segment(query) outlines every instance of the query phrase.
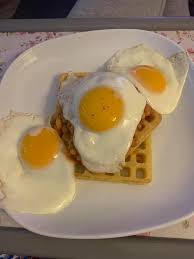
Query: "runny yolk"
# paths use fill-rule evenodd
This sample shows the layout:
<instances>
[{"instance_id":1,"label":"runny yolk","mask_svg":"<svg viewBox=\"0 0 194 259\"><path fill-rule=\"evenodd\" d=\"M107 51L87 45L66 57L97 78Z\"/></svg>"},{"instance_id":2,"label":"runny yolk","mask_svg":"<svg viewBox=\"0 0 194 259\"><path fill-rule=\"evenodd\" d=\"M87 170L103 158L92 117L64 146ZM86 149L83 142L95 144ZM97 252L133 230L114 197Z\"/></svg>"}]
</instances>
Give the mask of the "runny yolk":
<instances>
[{"instance_id":1,"label":"runny yolk","mask_svg":"<svg viewBox=\"0 0 194 259\"><path fill-rule=\"evenodd\" d=\"M31 129L22 139L20 143L20 151L21 159L29 165L30 167L35 168L41 168L48 165L54 159L55 159L60 150L60 141L59 137L56 132L52 129L48 128L34 128L36 129Z\"/></svg>"},{"instance_id":2,"label":"runny yolk","mask_svg":"<svg viewBox=\"0 0 194 259\"><path fill-rule=\"evenodd\" d=\"M166 86L166 80L164 76L161 72L161 71L156 68L149 66L145 65L141 65L132 69L132 73L135 77L142 85L143 87L152 92L159 93L163 92L165 90Z\"/></svg>"},{"instance_id":3,"label":"runny yolk","mask_svg":"<svg viewBox=\"0 0 194 259\"><path fill-rule=\"evenodd\" d=\"M124 108L124 104L122 99L120 95L114 90L110 87L102 85L97 87L90 90L81 98L79 106L79 115L81 123L86 127L91 130L96 131L104 131L112 128L117 125L123 116Z\"/></svg>"}]
</instances>

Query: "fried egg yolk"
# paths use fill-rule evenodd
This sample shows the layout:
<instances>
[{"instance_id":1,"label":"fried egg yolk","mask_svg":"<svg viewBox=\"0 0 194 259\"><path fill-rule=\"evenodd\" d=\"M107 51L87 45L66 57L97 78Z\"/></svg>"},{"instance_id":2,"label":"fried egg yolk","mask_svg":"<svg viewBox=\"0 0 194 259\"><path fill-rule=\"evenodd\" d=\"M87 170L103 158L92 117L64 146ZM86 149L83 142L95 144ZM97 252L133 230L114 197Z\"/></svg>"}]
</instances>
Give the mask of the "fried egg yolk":
<instances>
[{"instance_id":1,"label":"fried egg yolk","mask_svg":"<svg viewBox=\"0 0 194 259\"><path fill-rule=\"evenodd\" d=\"M54 129L48 128L44 127L46 128L36 128L32 129L25 134L21 140L20 143L20 154L22 161L32 168L34 168L38 169L46 166L50 164L57 156L60 151L61 147L61 143L59 137L55 131Z\"/></svg>"},{"instance_id":2,"label":"fried egg yolk","mask_svg":"<svg viewBox=\"0 0 194 259\"><path fill-rule=\"evenodd\" d=\"M107 130L112 128L116 126L122 118L124 110L124 105L123 101L121 97L113 88L106 86L101 85L97 87L90 90L81 98L79 106L79 117L82 124L87 128L94 131L98 131L98 132Z\"/></svg>"},{"instance_id":3,"label":"fried egg yolk","mask_svg":"<svg viewBox=\"0 0 194 259\"><path fill-rule=\"evenodd\" d=\"M165 90L166 86L166 80L164 76L159 69L155 68L151 66L145 65L140 65L132 69L132 73L139 82L141 83L143 87L152 92L159 93L163 92Z\"/></svg>"}]
</instances>

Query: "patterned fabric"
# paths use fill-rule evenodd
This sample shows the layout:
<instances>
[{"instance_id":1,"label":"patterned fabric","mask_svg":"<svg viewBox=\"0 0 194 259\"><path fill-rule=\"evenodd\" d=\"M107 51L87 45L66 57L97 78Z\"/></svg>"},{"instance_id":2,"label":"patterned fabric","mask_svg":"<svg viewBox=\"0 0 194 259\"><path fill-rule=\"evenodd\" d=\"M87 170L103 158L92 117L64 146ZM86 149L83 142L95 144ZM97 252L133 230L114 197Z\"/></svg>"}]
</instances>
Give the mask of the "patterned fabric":
<instances>
[{"instance_id":1,"label":"patterned fabric","mask_svg":"<svg viewBox=\"0 0 194 259\"><path fill-rule=\"evenodd\" d=\"M0 80L4 73L12 61L20 54L27 49L37 44L47 40L69 34L70 33L64 32L47 32L33 33L22 32L18 33L0 33ZM194 239L194 216L178 224L165 228L149 232L141 235L149 236L162 237L183 238ZM160 32L156 32L174 41L184 48L188 53L192 60L194 61L194 31L169 31L167 32L164 31ZM0 210L0 226L19 226ZM4 255L0 255L0 259L3 258L32 258L30 257L22 257L11 255L12 256Z\"/></svg>"}]
</instances>

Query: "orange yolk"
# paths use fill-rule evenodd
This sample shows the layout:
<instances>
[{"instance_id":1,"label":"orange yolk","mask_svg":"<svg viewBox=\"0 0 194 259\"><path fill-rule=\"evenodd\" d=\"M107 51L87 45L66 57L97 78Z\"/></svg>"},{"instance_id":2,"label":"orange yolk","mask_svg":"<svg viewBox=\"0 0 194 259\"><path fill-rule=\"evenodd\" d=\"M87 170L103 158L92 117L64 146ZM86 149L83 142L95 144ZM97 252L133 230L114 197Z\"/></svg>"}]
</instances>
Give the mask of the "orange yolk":
<instances>
[{"instance_id":1,"label":"orange yolk","mask_svg":"<svg viewBox=\"0 0 194 259\"><path fill-rule=\"evenodd\" d=\"M142 85L143 87L152 92L159 93L163 92L165 90L166 86L166 80L163 74L156 68L149 66L145 65L141 65L132 69L132 73L135 77Z\"/></svg>"},{"instance_id":2,"label":"orange yolk","mask_svg":"<svg viewBox=\"0 0 194 259\"><path fill-rule=\"evenodd\" d=\"M95 88L88 91L81 99L79 106L79 115L81 123L86 127L91 130L96 131L104 131L112 128L117 125L123 116L124 108L123 100L119 94L110 87L106 86L99 86Z\"/></svg>"},{"instance_id":3,"label":"orange yolk","mask_svg":"<svg viewBox=\"0 0 194 259\"><path fill-rule=\"evenodd\" d=\"M48 165L54 159L55 159L60 150L60 141L59 137L56 132L52 129L48 128L35 128L37 129L30 130L22 139L20 143L20 152L22 160L27 163L30 167L35 168L41 168Z\"/></svg>"}]
</instances>

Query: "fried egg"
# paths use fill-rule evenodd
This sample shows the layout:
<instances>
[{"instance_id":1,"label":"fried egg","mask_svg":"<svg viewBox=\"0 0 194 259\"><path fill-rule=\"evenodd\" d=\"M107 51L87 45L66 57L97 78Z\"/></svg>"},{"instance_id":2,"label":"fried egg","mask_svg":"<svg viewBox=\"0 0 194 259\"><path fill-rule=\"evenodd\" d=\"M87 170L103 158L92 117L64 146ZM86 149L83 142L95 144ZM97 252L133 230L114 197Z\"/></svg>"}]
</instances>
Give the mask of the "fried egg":
<instances>
[{"instance_id":1,"label":"fried egg","mask_svg":"<svg viewBox=\"0 0 194 259\"><path fill-rule=\"evenodd\" d=\"M67 160L62 151L63 146L61 141L54 129L45 126L45 122L41 117L27 114L17 113L11 113L10 115L0 120L0 165L0 180L2 184L0 188L5 197L1 201L1 206L10 211L14 211L22 213L45 214L50 213L54 213L70 204L74 197L75 193L74 167L71 161Z\"/></svg>"},{"instance_id":2,"label":"fried egg","mask_svg":"<svg viewBox=\"0 0 194 259\"><path fill-rule=\"evenodd\" d=\"M187 75L189 67L189 63L187 55L183 52L177 53L168 59L166 58L156 51L143 45L139 45L134 47L118 51L115 55L113 55L107 63L106 66L107 71L118 73L127 77L137 88L145 97L147 101L152 107L155 110L161 114L167 114L172 112L176 107L180 98Z\"/></svg>"},{"instance_id":3,"label":"fried egg","mask_svg":"<svg viewBox=\"0 0 194 259\"><path fill-rule=\"evenodd\" d=\"M99 172L117 172L124 163L127 152L132 143L133 137L144 110L146 102L145 98L140 94L127 78L121 76L110 72L97 72L79 80L75 79L71 79L63 88L59 93L59 101L63 109L63 116L73 124L74 128L74 144L81 157L82 162L90 171Z\"/></svg>"}]
</instances>

